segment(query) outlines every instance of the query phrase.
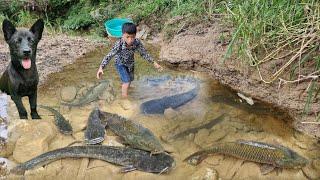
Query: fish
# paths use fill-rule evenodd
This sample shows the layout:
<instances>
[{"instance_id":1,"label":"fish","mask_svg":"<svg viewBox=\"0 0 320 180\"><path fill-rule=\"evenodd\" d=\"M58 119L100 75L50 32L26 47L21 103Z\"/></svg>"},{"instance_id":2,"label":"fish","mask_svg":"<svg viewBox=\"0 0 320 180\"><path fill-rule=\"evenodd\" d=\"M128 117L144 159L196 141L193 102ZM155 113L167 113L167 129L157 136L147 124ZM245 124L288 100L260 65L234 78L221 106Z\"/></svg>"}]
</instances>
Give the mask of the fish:
<instances>
[{"instance_id":1,"label":"fish","mask_svg":"<svg viewBox=\"0 0 320 180\"><path fill-rule=\"evenodd\" d=\"M210 129L215 125L223 121L225 114L223 114L218 117L212 120L205 124L200 125L196 127L191 127L193 128L186 129L182 131L174 132L170 134L164 136L164 139L167 140L171 140L181 138L186 136L192 133L194 134L198 132L199 130L204 129Z\"/></svg>"},{"instance_id":2,"label":"fish","mask_svg":"<svg viewBox=\"0 0 320 180\"><path fill-rule=\"evenodd\" d=\"M137 170L145 172L154 173L163 173L168 172L171 168L175 166L175 161L171 156L164 153L154 155L150 156L150 153L145 151L126 147L107 146L101 145L86 145L84 146L75 146L65 147L47 152L42 154L14 167L14 168L9 171L14 174L22 175L28 170L41 166L43 166L55 161L66 158L89 158L102 160L116 165L123 166L122 172L127 172Z\"/></svg>"},{"instance_id":3,"label":"fish","mask_svg":"<svg viewBox=\"0 0 320 180\"><path fill-rule=\"evenodd\" d=\"M78 99L74 100L74 101L69 103L65 102L63 102L60 104L67 106L73 107L77 107L85 105L95 101L99 99L99 97L107 88L109 84L108 81L104 80L105 81L101 81L98 85L92 87L88 90L86 94Z\"/></svg>"},{"instance_id":4,"label":"fish","mask_svg":"<svg viewBox=\"0 0 320 180\"><path fill-rule=\"evenodd\" d=\"M54 115L55 124L60 132L63 134L67 135L71 135L73 132L72 126L70 125L69 121L66 120L63 116L63 115L58 112L58 111L51 107L43 105L38 105L38 107L45 109L53 113Z\"/></svg>"},{"instance_id":5,"label":"fish","mask_svg":"<svg viewBox=\"0 0 320 180\"><path fill-rule=\"evenodd\" d=\"M198 165L202 161L210 154L220 154L232 156L238 158L245 160L254 162L264 164L271 166L275 168L301 168L308 164L308 160L287 147L280 145L274 145L261 142L253 141L249 141L239 140L235 142L216 143L212 146L196 152L189 156L183 161L185 161L192 165ZM273 169L270 170L267 172L271 172Z\"/></svg>"},{"instance_id":6,"label":"fish","mask_svg":"<svg viewBox=\"0 0 320 180\"><path fill-rule=\"evenodd\" d=\"M94 144L98 144L104 141L105 130L105 126L102 125L100 118L100 110L97 108L95 108L90 114L89 118L88 119L87 127L85 133L85 143L93 145Z\"/></svg>"},{"instance_id":7,"label":"fish","mask_svg":"<svg viewBox=\"0 0 320 180\"><path fill-rule=\"evenodd\" d=\"M151 152L151 154L155 154L165 152L165 151L160 142L158 138L148 129L137 123L136 123L129 119L127 119L116 114L114 114L107 112L101 111L102 121L106 126L108 128L117 135L121 137L125 142L127 144L134 148L140 149Z\"/></svg>"},{"instance_id":8,"label":"fish","mask_svg":"<svg viewBox=\"0 0 320 180\"><path fill-rule=\"evenodd\" d=\"M197 86L189 91L182 93L170 96L166 96L161 98L155 99L150 100L142 103L140 106L140 111L144 114L164 114L164 111L169 108L175 109L187 103L193 99L194 98L195 98L199 90L199 84L197 84Z\"/></svg>"}]
</instances>

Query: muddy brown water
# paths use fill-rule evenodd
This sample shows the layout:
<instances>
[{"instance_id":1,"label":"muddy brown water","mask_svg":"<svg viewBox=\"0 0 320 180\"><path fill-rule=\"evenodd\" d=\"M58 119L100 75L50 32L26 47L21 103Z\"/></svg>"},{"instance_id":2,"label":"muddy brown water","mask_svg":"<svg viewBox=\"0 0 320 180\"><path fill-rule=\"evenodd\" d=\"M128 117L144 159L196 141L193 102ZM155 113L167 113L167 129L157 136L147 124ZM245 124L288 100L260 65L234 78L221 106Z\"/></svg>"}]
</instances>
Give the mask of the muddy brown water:
<instances>
[{"instance_id":1,"label":"muddy brown water","mask_svg":"<svg viewBox=\"0 0 320 180\"><path fill-rule=\"evenodd\" d=\"M49 112L40 109L39 112L43 119L39 121L30 120L26 121L19 120L13 103L9 101L9 114L10 118L9 129L13 138L13 152L7 158L14 162L21 162L47 151L63 147L77 140L83 140L84 130L87 119L93 107L98 105L102 110L118 114L131 119L150 129L160 139L163 145L173 156L177 165L167 174L158 175L136 171L123 174L119 172L120 167L112 164L97 160L79 159L66 159L57 161L43 167L29 171L24 175L28 179L141 179L270 179L315 179L320 178L320 146L316 139L311 138L293 130L290 124L290 120L277 115L281 114L258 102L251 106L241 102L235 93L204 74L188 71L180 71L167 69L163 72L158 72L149 64L138 56L135 71L136 80L130 90L130 97L129 101L120 100L120 80L116 72L112 60L105 71L104 78L111 82L115 98L109 102L101 100L79 108L69 108L61 106L60 92L63 87L70 86L79 87L79 85L89 86L97 82L95 77L97 68L107 50L99 49L74 63L65 67L62 72L51 74L47 82L40 87L38 100L39 104L49 105L58 109L70 122L74 130L73 137L61 135L53 124L53 118ZM310 160L310 164L302 169L285 169L279 172L275 171L266 175L260 174L259 164L221 155L214 155L210 156L197 166L192 166L182 161L189 155L200 149L216 142L224 142L235 141L239 139L264 142L274 144L280 144L288 147ZM189 89L189 85L176 83L175 78L187 75L200 80L201 90L195 99L181 107L164 115L144 115L139 112L139 105L146 100L162 96L168 93L177 93ZM177 139L168 138L178 132L205 124L225 113L223 120L211 128L205 128ZM166 75L173 77L167 84L165 80L161 81L160 86L146 86L144 77L162 77ZM55 129L43 140L46 147L39 151L33 149L34 138L44 136L40 133L49 133L50 129ZM116 136L107 130L104 145L121 145ZM37 129L37 124L45 122L50 125L47 130ZM17 178L13 174L8 178ZM23 104L28 105L25 98ZM151 51L154 56L156 51ZM25 155L18 154L22 151Z\"/></svg>"}]
</instances>

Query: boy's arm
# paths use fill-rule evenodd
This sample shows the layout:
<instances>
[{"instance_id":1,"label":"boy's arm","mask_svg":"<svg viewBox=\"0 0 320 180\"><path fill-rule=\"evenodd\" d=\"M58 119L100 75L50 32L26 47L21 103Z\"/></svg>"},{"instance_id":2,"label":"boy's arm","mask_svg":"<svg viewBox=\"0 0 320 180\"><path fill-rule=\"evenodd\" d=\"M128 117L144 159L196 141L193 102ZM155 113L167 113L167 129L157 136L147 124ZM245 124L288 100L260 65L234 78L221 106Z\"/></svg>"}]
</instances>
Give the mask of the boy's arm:
<instances>
[{"instance_id":1,"label":"boy's arm","mask_svg":"<svg viewBox=\"0 0 320 180\"><path fill-rule=\"evenodd\" d=\"M100 65L102 68L103 70L108 63L109 63L113 56L119 52L120 48L121 45L120 40L116 42L111 50L103 59Z\"/></svg>"},{"instance_id":2,"label":"boy's arm","mask_svg":"<svg viewBox=\"0 0 320 180\"><path fill-rule=\"evenodd\" d=\"M148 54L141 41L139 39L139 42L137 50L144 59L151 63L155 62L154 61L152 57Z\"/></svg>"}]
</instances>

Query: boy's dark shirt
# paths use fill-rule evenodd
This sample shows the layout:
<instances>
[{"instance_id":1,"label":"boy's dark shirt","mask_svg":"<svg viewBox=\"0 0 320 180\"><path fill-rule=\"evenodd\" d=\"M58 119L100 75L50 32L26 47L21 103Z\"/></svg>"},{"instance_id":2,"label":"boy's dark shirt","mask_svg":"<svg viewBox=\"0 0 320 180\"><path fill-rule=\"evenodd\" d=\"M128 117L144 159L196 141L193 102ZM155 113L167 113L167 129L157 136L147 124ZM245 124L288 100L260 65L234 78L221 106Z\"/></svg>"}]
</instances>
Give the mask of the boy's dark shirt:
<instances>
[{"instance_id":1,"label":"boy's dark shirt","mask_svg":"<svg viewBox=\"0 0 320 180\"><path fill-rule=\"evenodd\" d=\"M147 53L141 41L137 39L135 39L131 47L128 48L125 41L121 38L114 44L114 45L112 49L104 58L101 63L101 67L104 68L109 63L113 56L115 56L115 64L120 65L124 65L128 67L129 71L132 71L134 66L134 52L137 51L139 52L141 56L149 62L152 63L153 61L152 57Z\"/></svg>"}]
</instances>

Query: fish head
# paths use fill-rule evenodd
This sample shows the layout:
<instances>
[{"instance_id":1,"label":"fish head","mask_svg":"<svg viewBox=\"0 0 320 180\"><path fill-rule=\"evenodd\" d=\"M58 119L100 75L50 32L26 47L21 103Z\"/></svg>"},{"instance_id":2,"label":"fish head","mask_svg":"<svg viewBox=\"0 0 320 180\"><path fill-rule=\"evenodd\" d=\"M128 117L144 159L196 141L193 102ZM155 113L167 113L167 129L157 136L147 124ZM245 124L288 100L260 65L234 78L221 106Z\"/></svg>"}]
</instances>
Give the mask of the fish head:
<instances>
[{"instance_id":1,"label":"fish head","mask_svg":"<svg viewBox=\"0 0 320 180\"><path fill-rule=\"evenodd\" d=\"M277 161L277 165L280 167L289 168L301 168L307 165L310 162L307 159L301 156L297 153L291 150L287 149L284 157Z\"/></svg>"},{"instance_id":2,"label":"fish head","mask_svg":"<svg viewBox=\"0 0 320 180\"><path fill-rule=\"evenodd\" d=\"M137 159L134 164L134 167L140 170L147 171L145 172L162 173L166 173L170 171L171 169L175 167L175 162L173 158L165 153L162 153L154 155L149 156L151 155L144 156L144 158Z\"/></svg>"}]
</instances>

